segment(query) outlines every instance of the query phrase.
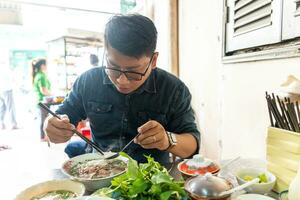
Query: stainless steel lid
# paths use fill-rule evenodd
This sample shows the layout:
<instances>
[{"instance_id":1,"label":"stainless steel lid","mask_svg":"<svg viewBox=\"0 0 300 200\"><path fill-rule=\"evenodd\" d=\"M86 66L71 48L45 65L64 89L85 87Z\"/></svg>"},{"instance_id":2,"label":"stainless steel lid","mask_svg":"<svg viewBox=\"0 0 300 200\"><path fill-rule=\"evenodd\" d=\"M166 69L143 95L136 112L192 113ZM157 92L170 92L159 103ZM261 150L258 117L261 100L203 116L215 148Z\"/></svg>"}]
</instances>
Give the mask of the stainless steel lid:
<instances>
[{"instance_id":1,"label":"stainless steel lid","mask_svg":"<svg viewBox=\"0 0 300 200\"><path fill-rule=\"evenodd\" d=\"M207 198L220 198L219 194L224 191L226 191L232 188L232 185L226 180L222 178L211 175L213 174L208 173L203 176L199 176L188 179L185 184L185 189L190 195L195 196Z\"/></svg>"}]
</instances>

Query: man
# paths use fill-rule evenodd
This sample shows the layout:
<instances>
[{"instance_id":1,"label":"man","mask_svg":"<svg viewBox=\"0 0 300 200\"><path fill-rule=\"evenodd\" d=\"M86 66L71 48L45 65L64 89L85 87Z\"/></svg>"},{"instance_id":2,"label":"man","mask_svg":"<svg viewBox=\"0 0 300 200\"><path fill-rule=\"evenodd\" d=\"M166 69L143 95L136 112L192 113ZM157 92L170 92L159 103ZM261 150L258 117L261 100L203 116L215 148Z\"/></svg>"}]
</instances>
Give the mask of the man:
<instances>
[{"instance_id":1,"label":"man","mask_svg":"<svg viewBox=\"0 0 300 200\"><path fill-rule=\"evenodd\" d=\"M146 17L139 15L118 15L111 18L105 29L106 66L92 69L80 76L74 84L72 91L57 112L69 116L59 120L50 116L45 122L46 131L51 141L55 143L60 143L68 141L72 135L71 129L75 128L69 123L75 124L82 119L89 119L92 132L92 138L103 150L119 151L132 139L139 133L141 133L125 151L135 159L141 162L146 162L144 155L150 155L163 164L169 162L169 152L183 158L198 153L200 136L195 123L194 113L190 105L191 97L187 87L176 77L156 67L158 55L156 51L157 31L152 21Z\"/></svg>"}]
</instances>

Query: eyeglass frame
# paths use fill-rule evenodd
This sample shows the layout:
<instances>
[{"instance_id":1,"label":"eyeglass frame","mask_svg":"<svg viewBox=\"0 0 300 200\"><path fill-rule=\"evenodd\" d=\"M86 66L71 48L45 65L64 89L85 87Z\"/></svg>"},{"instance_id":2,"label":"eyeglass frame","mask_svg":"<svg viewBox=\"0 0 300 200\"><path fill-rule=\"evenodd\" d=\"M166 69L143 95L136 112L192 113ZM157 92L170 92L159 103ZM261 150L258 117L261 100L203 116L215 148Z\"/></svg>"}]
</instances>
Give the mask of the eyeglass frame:
<instances>
[{"instance_id":1,"label":"eyeglass frame","mask_svg":"<svg viewBox=\"0 0 300 200\"><path fill-rule=\"evenodd\" d=\"M117 77L113 77L115 78L119 78L123 73L126 76L127 80L132 81L141 81L143 77L144 76L145 76L149 68L150 67L153 60L154 54L156 53L152 53L151 58L144 72L144 73L137 72L125 70L123 70L112 68L106 66L104 67L106 70L110 70L117 71L121 74ZM132 79L127 77L126 73L131 73L135 74L140 75L140 79ZM107 56L104 56L107 58L105 58L107 63L109 62ZM109 76L111 76L108 73L106 74Z\"/></svg>"}]
</instances>

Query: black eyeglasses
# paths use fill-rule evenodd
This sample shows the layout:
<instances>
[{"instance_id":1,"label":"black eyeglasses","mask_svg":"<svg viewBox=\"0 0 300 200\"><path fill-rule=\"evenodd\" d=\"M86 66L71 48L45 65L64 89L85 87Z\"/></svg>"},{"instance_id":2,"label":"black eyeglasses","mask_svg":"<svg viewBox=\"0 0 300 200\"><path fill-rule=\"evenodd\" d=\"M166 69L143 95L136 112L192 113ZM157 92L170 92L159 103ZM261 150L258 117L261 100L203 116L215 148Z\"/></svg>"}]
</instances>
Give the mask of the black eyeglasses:
<instances>
[{"instance_id":1,"label":"black eyeglasses","mask_svg":"<svg viewBox=\"0 0 300 200\"><path fill-rule=\"evenodd\" d=\"M138 81L142 80L142 78L147 72L152 62L154 55L153 53L151 57L151 58L148 64L146 69L145 69L144 73L141 73L132 71L120 70L109 66L111 66L111 65L106 56L106 62L108 66L105 67L106 71L106 72L110 77L117 78L118 78L122 75L120 74L124 74L129 81Z\"/></svg>"}]
</instances>

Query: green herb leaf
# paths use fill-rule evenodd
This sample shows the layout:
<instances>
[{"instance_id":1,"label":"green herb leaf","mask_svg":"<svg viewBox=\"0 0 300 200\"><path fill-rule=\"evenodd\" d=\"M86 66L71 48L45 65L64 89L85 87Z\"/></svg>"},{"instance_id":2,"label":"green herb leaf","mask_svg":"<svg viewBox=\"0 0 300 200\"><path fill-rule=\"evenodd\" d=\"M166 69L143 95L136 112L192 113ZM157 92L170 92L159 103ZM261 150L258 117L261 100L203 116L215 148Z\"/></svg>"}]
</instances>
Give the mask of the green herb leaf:
<instances>
[{"instance_id":1,"label":"green herb leaf","mask_svg":"<svg viewBox=\"0 0 300 200\"><path fill-rule=\"evenodd\" d=\"M160 200L168 200L172 194L172 191L167 191L160 194Z\"/></svg>"},{"instance_id":2,"label":"green herb leaf","mask_svg":"<svg viewBox=\"0 0 300 200\"><path fill-rule=\"evenodd\" d=\"M153 175L151 179L151 180L154 184L167 183L172 183L172 179L174 179L169 175L162 172L158 172L158 173Z\"/></svg>"},{"instance_id":3,"label":"green herb leaf","mask_svg":"<svg viewBox=\"0 0 300 200\"><path fill-rule=\"evenodd\" d=\"M139 168L137 162L138 161L136 161L130 157L130 156L123 152L120 152L120 156L121 155L129 159L128 162L128 168L127 172L128 176L135 179L136 178L139 176Z\"/></svg>"},{"instance_id":4,"label":"green herb leaf","mask_svg":"<svg viewBox=\"0 0 300 200\"><path fill-rule=\"evenodd\" d=\"M151 187L150 192L149 190L150 193L159 194L161 193L161 189L160 185L157 184L153 184Z\"/></svg>"},{"instance_id":5,"label":"green herb leaf","mask_svg":"<svg viewBox=\"0 0 300 200\"><path fill-rule=\"evenodd\" d=\"M135 195L139 193L143 193L149 186L150 183L147 183L143 178L140 178L136 179L136 180L132 182L132 187L130 187L129 192L130 195Z\"/></svg>"}]
</instances>

